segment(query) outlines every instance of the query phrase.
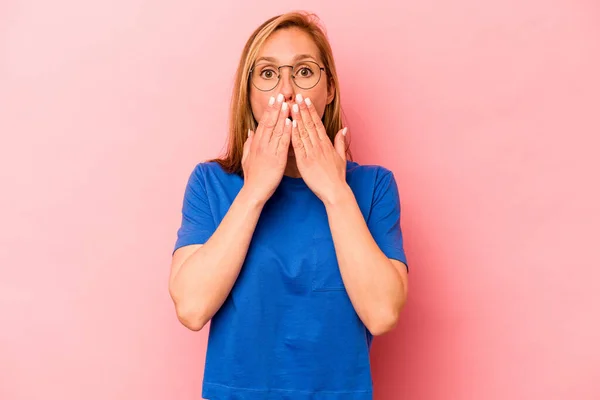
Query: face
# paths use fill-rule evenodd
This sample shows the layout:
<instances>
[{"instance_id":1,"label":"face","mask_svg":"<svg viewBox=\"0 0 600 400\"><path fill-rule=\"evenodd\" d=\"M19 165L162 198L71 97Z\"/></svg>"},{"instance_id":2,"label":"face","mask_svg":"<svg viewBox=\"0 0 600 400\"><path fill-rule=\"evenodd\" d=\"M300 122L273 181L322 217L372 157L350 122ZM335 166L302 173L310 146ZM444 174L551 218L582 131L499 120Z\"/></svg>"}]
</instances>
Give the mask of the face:
<instances>
[{"instance_id":1,"label":"face","mask_svg":"<svg viewBox=\"0 0 600 400\"><path fill-rule=\"evenodd\" d=\"M259 52L255 65L272 65L271 71L276 71L278 66L285 65L293 65L299 61L313 61L323 67L323 63L319 56L319 51L312 39L307 33L298 28L286 28L274 32L266 41ZM293 82L291 75L293 69L284 67L280 69L280 78L276 87L268 91L261 91L250 83L250 104L255 120L260 121L264 112L267 108L270 97L275 97L280 93L284 95L284 100L291 107L295 101L296 94L301 94L303 98L309 97L322 119L326 106L333 100L335 92L332 87L328 87L328 82L326 71L321 71L320 81L313 87L309 89L302 89ZM296 58L300 55L307 55L311 57ZM292 148L290 144L290 155L293 155ZM269 60L261 59L268 56Z\"/></svg>"}]
</instances>

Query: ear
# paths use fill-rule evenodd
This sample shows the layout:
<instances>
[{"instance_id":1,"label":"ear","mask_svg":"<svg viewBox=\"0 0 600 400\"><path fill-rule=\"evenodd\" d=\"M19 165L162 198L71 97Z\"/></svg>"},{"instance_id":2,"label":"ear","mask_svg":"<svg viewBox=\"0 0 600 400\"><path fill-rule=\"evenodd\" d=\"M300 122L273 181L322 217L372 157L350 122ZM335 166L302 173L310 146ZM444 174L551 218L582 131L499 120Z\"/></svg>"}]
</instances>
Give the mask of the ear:
<instances>
[{"instance_id":1,"label":"ear","mask_svg":"<svg viewBox=\"0 0 600 400\"><path fill-rule=\"evenodd\" d=\"M328 78L327 98L327 100L326 104L328 105L332 102L335 97L336 91L335 85L333 79Z\"/></svg>"}]
</instances>

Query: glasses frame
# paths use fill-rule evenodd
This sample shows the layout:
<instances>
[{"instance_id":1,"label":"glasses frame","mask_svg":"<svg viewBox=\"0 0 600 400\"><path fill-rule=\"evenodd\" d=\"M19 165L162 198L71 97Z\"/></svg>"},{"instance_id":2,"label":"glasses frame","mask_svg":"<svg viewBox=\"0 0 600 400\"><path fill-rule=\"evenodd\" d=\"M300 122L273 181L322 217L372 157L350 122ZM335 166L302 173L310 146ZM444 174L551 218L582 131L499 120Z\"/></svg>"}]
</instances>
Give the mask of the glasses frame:
<instances>
[{"instance_id":1,"label":"glasses frame","mask_svg":"<svg viewBox=\"0 0 600 400\"><path fill-rule=\"evenodd\" d=\"M286 67L291 68L291 75L293 83L300 89L307 90L311 89L317 85L320 81L322 75L321 71L325 71L325 67L320 66L316 61L310 60L306 60L302 61L299 61L293 65L281 65L277 67L278 73L278 77L277 81L273 87L273 88L265 90L257 87L254 83L252 77L253 72L257 65L254 65L249 71L249 79L251 83L257 90L265 92L272 91L278 86L281 79L281 68ZM316 64L319 68L319 77L317 81L313 86L306 88L299 86L295 80L296 78L293 72L294 68L297 64L305 63L310 62Z\"/></svg>"}]
</instances>

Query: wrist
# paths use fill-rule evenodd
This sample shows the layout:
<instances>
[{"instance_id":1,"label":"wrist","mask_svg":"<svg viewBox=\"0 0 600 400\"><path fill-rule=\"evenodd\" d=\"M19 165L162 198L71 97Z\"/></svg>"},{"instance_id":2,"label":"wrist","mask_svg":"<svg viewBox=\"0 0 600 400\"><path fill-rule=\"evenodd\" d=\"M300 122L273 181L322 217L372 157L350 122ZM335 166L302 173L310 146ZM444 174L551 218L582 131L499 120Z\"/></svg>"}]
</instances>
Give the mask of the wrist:
<instances>
[{"instance_id":1,"label":"wrist","mask_svg":"<svg viewBox=\"0 0 600 400\"><path fill-rule=\"evenodd\" d=\"M268 199L265 199L264 196L251 189L244 185L239 192L237 197L245 204L253 208L263 208L266 203Z\"/></svg>"},{"instance_id":2,"label":"wrist","mask_svg":"<svg viewBox=\"0 0 600 400\"><path fill-rule=\"evenodd\" d=\"M355 201L354 195L350 187L347 182L343 182L335 187L329 194L321 199L323 202L326 208L333 207L346 203L350 201Z\"/></svg>"}]
</instances>

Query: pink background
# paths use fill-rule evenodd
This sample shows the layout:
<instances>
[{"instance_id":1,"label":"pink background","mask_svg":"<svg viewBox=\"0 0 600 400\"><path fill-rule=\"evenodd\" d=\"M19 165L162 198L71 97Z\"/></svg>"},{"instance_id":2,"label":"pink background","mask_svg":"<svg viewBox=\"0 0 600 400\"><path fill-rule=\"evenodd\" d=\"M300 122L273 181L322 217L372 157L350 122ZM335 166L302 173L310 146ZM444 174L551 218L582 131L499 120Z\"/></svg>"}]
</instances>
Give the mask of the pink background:
<instances>
[{"instance_id":1,"label":"pink background","mask_svg":"<svg viewBox=\"0 0 600 400\"><path fill-rule=\"evenodd\" d=\"M1 400L199 399L208 328L194 334L178 324L167 290L168 271L186 180L195 163L218 154L223 147L232 79L241 49L251 31L269 16L300 6L318 13L326 24L339 68L343 99L357 162L382 164L396 173L402 199L406 248L411 265L409 301L396 330L375 340L372 355L376 399L600 399L600 257L598 253L600 144L600 4L596 1L542 0L372 1L318 5L318 1L258 2L143 1L5 0L0 3L0 169L2 188L0 203L0 394Z\"/></svg>"}]
</instances>

